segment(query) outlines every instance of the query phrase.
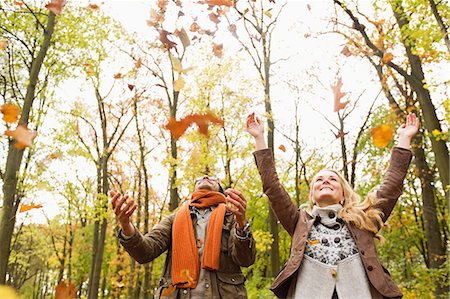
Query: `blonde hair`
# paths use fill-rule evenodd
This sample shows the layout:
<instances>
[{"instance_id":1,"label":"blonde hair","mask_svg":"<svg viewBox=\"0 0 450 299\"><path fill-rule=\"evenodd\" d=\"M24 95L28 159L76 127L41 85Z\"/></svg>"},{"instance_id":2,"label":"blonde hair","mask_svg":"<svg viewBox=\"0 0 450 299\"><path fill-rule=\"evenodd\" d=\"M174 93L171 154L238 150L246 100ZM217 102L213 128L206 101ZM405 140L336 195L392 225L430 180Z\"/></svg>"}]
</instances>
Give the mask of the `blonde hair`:
<instances>
[{"instance_id":1,"label":"blonde hair","mask_svg":"<svg viewBox=\"0 0 450 299\"><path fill-rule=\"evenodd\" d=\"M382 240L382 237L378 233L384 225L383 218L382 220L383 215L382 211L373 207L375 200L378 199L375 192L370 192L362 202L360 197L353 189L344 177L340 173L335 170L329 169L323 169L320 171L330 171L337 175L343 190L343 202L340 203L343 207L338 213L339 217L348 223L351 223L360 229L372 232L377 239ZM309 202L310 208L314 207L313 188L314 180L310 183Z\"/></svg>"}]
</instances>

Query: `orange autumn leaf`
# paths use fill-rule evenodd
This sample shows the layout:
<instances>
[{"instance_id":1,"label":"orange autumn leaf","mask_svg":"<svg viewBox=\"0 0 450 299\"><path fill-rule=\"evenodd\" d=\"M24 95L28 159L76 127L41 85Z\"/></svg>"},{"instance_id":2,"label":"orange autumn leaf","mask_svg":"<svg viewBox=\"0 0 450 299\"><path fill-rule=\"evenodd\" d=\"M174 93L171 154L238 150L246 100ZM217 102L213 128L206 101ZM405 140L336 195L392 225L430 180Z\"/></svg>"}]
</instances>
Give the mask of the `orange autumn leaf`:
<instances>
[{"instance_id":1,"label":"orange autumn leaf","mask_svg":"<svg viewBox=\"0 0 450 299\"><path fill-rule=\"evenodd\" d=\"M190 26L190 31L193 32L197 32L202 28L195 22L193 22Z\"/></svg>"},{"instance_id":2,"label":"orange autumn leaf","mask_svg":"<svg viewBox=\"0 0 450 299\"><path fill-rule=\"evenodd\" d=\"M234 1L232 0L206 0L206 3L210 6L221 6L221 5L230 7L234 6Z\"/></svg>"},{"instance_id":3,"label":"orange autumn leaf","mask_svg":"<svg viewBox=\"0 0 450 299\"><path fill-rule=\"evenodd\" d=\"M60 15L63 9L67 2L67 0L51 0L51 2L44 6L46 8L51 11L57 15Z\"/></svg>"},{"instance_id":4,"label":"orange autumn leaf","mask_svg":"<svg viewBox=\"0 0 450 299\"><path fill-rule=\"evenodd\" d=\"M100 6L99 5L90 3L88 6L88 8L94 11L99 10L100 8Z\"/></svg>"},{"instance_id":5,"label":"orange autumn leaf","mask_svg":"<svg viewBox=\"0 0 450 299\"><path fill-rule=\"evenodd\" d=\"M114 74L114 79L122 79L123 77L121 73L118 73Z\"/></svg>"},{"instance_id":6,"label":"orange autumn leaf","mask_svg":"<svg viewBox=\"0 0 450 299\"><path fill-rule=\"evenodd\" d=\"M24 2L19 0L14 0L13 3L15 5L19 6L21 9L24 4Z\"/></svg>"},{"instance_id":7,"label":"orange autumn leaf","mask_svg":"<svg viewBox=\"0 0 450 299\"><path fill-rule=\"evenodd\" d=\"M38 209L43 207L42 204L37 204L37 205L33 203L29 204L31 205L21 204L20 203L19 212L19 213L23 213L28 211L32 209Z\"/></svg>"},{"instance_id":8,"label":"orange autumn leaf","mask_svg":"<svg viewBox=\"0 0 450 299\"><path fill-rule=\"evenodd\" d=\"M392 129L389 126L385 125L380 125L376 127L371 129L371 134L373 142L373 144L377 147L382 148L388 145L391 140L393 139L394 133Z\"/></svg>"},{"instance_id":9,"label":"orange autumn leaf","mask_svg":"<svg viewBox=\"0 0 450 299\"><path fill-rule=\"evenodd\" d=\"M284 145L280 145L279 148L281 151L286 152L286 149Z\"/></svg>"},{"instance_id":10,"label":"orange autumn leaf","mask_svg":"<svg viewBox=\"0 0 450 299\"><path fill-rule=\"evenodd\" d=\"M32 147L33 141L37 134L36 132L29 130L26 126L22 125L18 125L14 131L8 130L5 133L5 135L13 138L16 142L15 147L18 149L23 149L27 147Z\"/></svg>"},{"instance_id":11,"label":"orange autumn leaf","mask_svg":"<svg viewBox=\"0 0 450 299\"><path fill-rule=\"evenodd\" d=\"M169 40L168 37L171 33L163 29L159 29L159 35L160 33L159 39L168 50L169 48L169 50L177 45L175 42Z\"/></svg>"},{"instance_id":12,"label":"orange autumn leaf","mask_svg":"<svg viewBox=\"0 0 450 299\"><path fill-rule=\"evenodd\" d=\"M199 133L204 134L202 135L208 136L208 129L209 123L214 123L223 127L225 121L215 116L210 113L204 114L193 114L189 115L178 121L171 117L168 122L165 127L165 128L169 130L174 138L177 139L183 135L189 126L195 123L198 127Z\"/></svg>"},{"instance_id":13,"label":"orange autumn leaf","mask_svg":"<svg viewBox=\"0 0 450 299\"><path fill-rule=\"evenodd\" d=\"M4 51L6 48L8 44L8 42L4 40L0 40L0 51Z\"/></svg>"},{"instance_id":14,"label":"orange autumn leaf","mask_svg":"<svg viewBox=\"0 0 450 299\"><path fill-rule=\"evenodd\" d=\"M55 291L55 299L72 299L76 297L77 293L77 288L76 288L74 283L67 283L63 280L56 286Z\"/></svg>"},{"instance_id":15,"label":"orange autumn leaf","mask_svg":"<svg viewBox=\"0 0 450 299\"><path fill-rule=\"evenodd\" d=\"M138 69L142 66L142 60L140 56L136 61L135 64L135 68Z\"/></svg>"},{"instance_id":16,"label":"orange autumn leaf","mask_svg":"<svg viewBox=\"0 0 450 299\"><path fill-rule=\"evenodd\" d=\"M390 62L390 60L391 62L393 58L393 54L388 52L385 52L383 55L383 56L381 60L383 64L386 64Z\"/></svg>"},{"instance_id":17,"label":"orange autumn leaf","mask_svg":"<svg viewBox=\"0 0 450 299\"><path fill-rule=\"evenodd\" d=\"M176 291L176 287L172 284L171 284L167 287L169 288L164 289L162 293L160 294L163 296L168 296L174 292Z\"/></svg>"},{"instance_id":18,"label":"orange autumn leaf","mask_svg":"<svg viewBox=\"0 0 450 299\"><path fill-rule=\"evenodd\" d=\"M341 91L342 85L343 85L341 76L339 77L337 81L336 85L331 85L332 90L334 95L334 112L336 112L342 109L344 109L349 102L349 100L345 101L346 102L341 102L341 100L345 95L346 93Z\"/></svg>"},{"instance_id":19,"label":"orange autumn leaf","mask_svg":"<svg viewBox=\"0 0 450 299\"><path fill-rule=\"evenodd\" d=\"M223 56L223 44L219 44L213 43L213 51L214 55L220 58Z\"/></svg>"},{"instance_id":20,"label":"orange autumn leaf","mask_svg":"<svg viewBox=\"0 0 450 299\"><path fill-rule=\"evenodd\" d=\"M14 123L18 121L20 113L20 109L17 105L9 103L5 104L4 104L0 107L0 111L3 115L3 120L7 123Z\"/></svg>"},{"instance_id":21,"label":"orange autumn leaf","mask_svg":"<svg viewBox=\"0 0 450 299\"><path fill-rule=\"evenodd\" d=\"M335 134L336 139L338 139L342 137L343 137L349 133L350 132L347 132L339 131L336 135L333 131L334 136Z\"/></svg>"}]
</instances>

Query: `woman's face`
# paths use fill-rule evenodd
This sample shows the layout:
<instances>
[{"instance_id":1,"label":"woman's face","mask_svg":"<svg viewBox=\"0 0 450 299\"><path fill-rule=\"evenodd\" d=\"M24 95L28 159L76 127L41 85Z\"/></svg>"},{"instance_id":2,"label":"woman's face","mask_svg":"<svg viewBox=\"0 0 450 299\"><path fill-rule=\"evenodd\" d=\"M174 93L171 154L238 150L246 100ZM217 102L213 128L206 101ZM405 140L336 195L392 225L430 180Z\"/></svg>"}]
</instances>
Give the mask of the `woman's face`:
<instances>
[{"instance_id":1,"label":"woman's face","mask_svg":"<svg viewBox=\"0 0 450 299\"><path fill-rule=\"evenodd\" d=\"M332 171L326 170L322 170L314 177L312 191L313 191L312 196L313 201L320 207L324 207L329 205L336 204L342 202L344 198L343 194L343 190L340 179L337 174Z\"/></svg>"}]
</instances>

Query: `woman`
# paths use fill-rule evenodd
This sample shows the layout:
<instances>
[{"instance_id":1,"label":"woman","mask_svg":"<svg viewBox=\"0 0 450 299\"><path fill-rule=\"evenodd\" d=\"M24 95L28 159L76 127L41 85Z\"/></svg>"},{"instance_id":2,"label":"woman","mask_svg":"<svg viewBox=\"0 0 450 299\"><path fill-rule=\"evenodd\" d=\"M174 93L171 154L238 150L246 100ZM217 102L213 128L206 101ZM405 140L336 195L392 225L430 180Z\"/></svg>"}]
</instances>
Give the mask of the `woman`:
<instances>
[{"instance_id":1,"label":"woman","mask_svg":"<svg viewBox=\"0 0 450 299\"><path fill-rule=\"evenodd\" d=\"M409 114L405 123L398 128L398 145L392 149L390 162L382 184L376 193L368 195L364 202L360 203L359 197L344 178L338 172L328 169L323 169L316 174L311 182L309 198L311 210L297 209L281 184L275 169L273 155L264 142L264 126L260 119L253 114L247 117L246 129L255 138L256 148L254 156L262 181L264 193L268 196L272 208L280 222L292 238L290 258L273 283L271 289L279 298L398 298L403 295L391 278L388 271L380 264L373 239L389 216L403 189L403 183L412 155L409 149L411 139L418 130L419 124L415 114Z\"/></svg>"}]
</instances>

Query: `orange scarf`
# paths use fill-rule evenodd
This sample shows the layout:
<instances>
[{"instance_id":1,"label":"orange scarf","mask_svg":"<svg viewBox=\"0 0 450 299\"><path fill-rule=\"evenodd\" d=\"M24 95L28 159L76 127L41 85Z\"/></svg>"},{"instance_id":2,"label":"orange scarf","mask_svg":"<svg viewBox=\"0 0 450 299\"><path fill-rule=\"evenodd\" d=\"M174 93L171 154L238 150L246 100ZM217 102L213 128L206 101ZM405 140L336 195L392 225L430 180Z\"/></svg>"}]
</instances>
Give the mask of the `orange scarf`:
<instances>
[{"instance_id":1,"label":"orange scarf","mask_svg":"<svg viewBox=\"0 0 450 299\"><path fill-rule=\"evenodd\" d=\"M222 193L218 192L200 189L194 192L189 203L183 205L177 213L174 220L172 230L172 284L179 288L196 288L200 272L200 265L197 244L194 233L192 220L190 214L189 206L194 206L200 208L215 206L210 216L208 223L202 259L202 268L217 272L219 266L220 247L223 221L226 209L225 205L226 201L225 197Z\"/></svg>"}]
</instances>

